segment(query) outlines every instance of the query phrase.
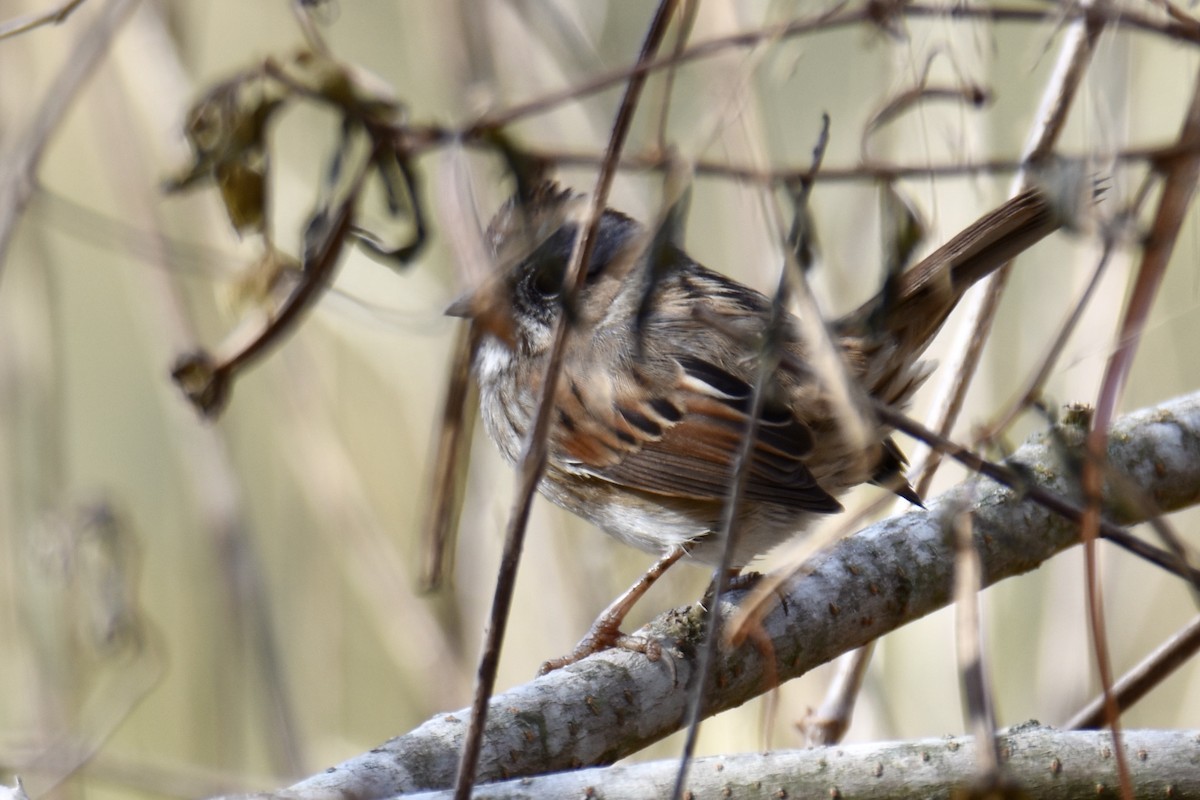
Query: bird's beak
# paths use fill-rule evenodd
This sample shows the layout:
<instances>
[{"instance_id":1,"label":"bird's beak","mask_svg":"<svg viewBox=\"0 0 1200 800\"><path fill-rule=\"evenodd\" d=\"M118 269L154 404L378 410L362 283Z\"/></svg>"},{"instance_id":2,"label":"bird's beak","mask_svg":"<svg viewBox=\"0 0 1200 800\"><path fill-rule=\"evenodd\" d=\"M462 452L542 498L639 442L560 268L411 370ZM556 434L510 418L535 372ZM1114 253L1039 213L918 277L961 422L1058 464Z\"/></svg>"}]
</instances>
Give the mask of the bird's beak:
<instances>
[{"instance_id":1,"label":"bird's beak","mask_svg":"<svg viewBox=\"0 0 1200 800\"><path fill-rule=\"evenodd\" d=\"M444 315L458 318L471 319L476 316L474 305L476 292L472 291L465 292L454 300L444 311Z\"/></svg>"},{"instance_id":2,"label":"bird's beak","mask_svg":"<svg viewBox=\"0 0 1200 800\"><path fill-rule=\"evenodd\" d=\"M473 290L469 290L454 300L444 311L445 315L469 320L477 328L480 333L489 334L510 347L515 343L515 331L511 308L503 295L498 295L494 286L486 286Z\"/></svg>"}]
</instances>

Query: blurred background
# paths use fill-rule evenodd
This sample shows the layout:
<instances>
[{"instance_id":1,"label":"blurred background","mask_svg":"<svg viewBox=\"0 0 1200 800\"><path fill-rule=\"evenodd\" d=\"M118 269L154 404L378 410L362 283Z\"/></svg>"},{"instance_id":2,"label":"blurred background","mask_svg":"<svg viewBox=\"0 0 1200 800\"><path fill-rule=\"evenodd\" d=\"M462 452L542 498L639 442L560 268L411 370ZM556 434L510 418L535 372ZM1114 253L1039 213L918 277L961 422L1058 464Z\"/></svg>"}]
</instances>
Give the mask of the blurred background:
<instances>
[{"instance_id":1,"label":"blurred background","mask_svg":"<svg viewBox=\"0 0 1200 800\"><path fill-rule=\"evenodd\" d=\"M50 100L70 103L50 137L0 270L0 768L21 775L32 796L182 797L284 785L404 733L434 714L467 706L514 481L488 441L476 431L451 585L430 596L418 591L419 531L431 492L431 461L457 323L440 313L482 267L456 262L451 239L481 226L513 188L496 156L445 146L418 162L433 237L418 262L398 272L350 251L331 292L287 341L237 382L227 411L214 423L199 418L168 378L174 359L199 345L214 348L244 315L229 300L258 243L233 234L212 184L166 196L161 184L188 163L182 128L189 105L212 84L304 45L286 2L142 2L128 16L76 97L65 97L55 78L82 54L81 39L112 4L93 0L58 25L0 41L0 136L12 154ZM665 138L686 158L778 169L807 167L825 112L832 118L827 167L855 167L865 157L915 166L1018 158L1059 48L1060 28L932 18L886 30L865 25L723 49L677 73ZM409 119L456 126L631 63L640 46L653 4L527 0L444 2L325 3L315 11L335 56L376 75L407 107ZM1077 549L984 595L989 666L1001 724L1062 722L1098 690L1084 611L1082 556ZM596 614L651 561L539 499L532 518L498 688L529 681L542 661L569 651ZM1108 153L1175 140L1199 63L1195 50L1123 31L1103 36L1061 147L1094 160L1111 211L1129 199L1146 170L1134 161L1113 172ZM963 440L1011 400L1083 287L1099 254L1093 237L1058 234L1020 259L955 435ZM920 620L880 642L849 741L935 736L963 731L950 611ZM1194 212L1185 227L1124 397L1124 410L1150 405L1200 388L1200 275ZM881 252L879 185L861 180L819 183L811 199L821 249L813 283L830 315L852 308L879 285ZM776 283L780 260L759 190L718 176L698 177L686 242L698 261L765 290ZM1123 672L1196 613L1180 583L1120 552L1100 548L1114 666ZM338 131L334 114L301 104L272 126L272 214L278 246L295 254ZM1138 253L1127 248L1114 262L1046 388L1056 403L1094 401ZM820 701L831 673L827 666L780 688L771 730L760 700L704 724L702 754L798 745L794 723ZM596 155L604 149L620 88L554 104L508 129L514 140L539 150ZM929 225L930 249L1008 196L1012 174L981 173L900 182ZM1129 727L1194 727L1200 710L1200 672L1190 664L1124 717ZM693 43L815 12L812 3L703 2L692 35ZM992 101L977 109L958 102L926 102L864 139L871 115L926 76L930 85L986 87ZM699 597L709 576L703 568L675 568L636 610L633 624ZM653 218L662 191L659 175L624 172L611 203L640 219ZM652 81L628 151L652 152L665 85ZM559 170L562 182L590 192L596 170L580 165ZM46 3L0 3L3 19L46 10ZM1045 423L1029 414L1007 436L1012 447ZM962 347L953 319L931 353ZM876 500L881 490L864 487L846 501L852 508ZM1195 546L1196 512L1173 519ZM679 749L672 738L636 757L666 757ZM964 473L946 466L936 486L960 481ZM936 375L913 409L926 414Z\"/></svg>"}]
</instances>

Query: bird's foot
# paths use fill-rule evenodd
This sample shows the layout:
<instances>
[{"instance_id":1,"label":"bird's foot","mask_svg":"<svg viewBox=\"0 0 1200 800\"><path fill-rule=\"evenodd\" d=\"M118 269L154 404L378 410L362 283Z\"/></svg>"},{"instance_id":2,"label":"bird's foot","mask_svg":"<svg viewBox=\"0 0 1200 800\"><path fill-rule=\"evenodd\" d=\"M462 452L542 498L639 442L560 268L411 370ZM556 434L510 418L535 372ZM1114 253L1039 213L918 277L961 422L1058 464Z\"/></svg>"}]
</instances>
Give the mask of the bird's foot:
<instances>
[{"instance_id":1,"label":"bird's foot","mask_svg":"<svg viewBox=\"0 0 1200 800\"><path fill-rule=\"evenodd\" d=\"M621 620L612 618L607 615L602 615L593 624L588 633L570 653L561 657L544 662L539 669L539 675L543 675L579 661L593 654L607 650L616 648L644 654L651 662L661 659L662 650L658 642L641 637L624 634L619 628Z\"/></svg>"},{"instance_id":2,"label":"bird's foot","mask_svg":"<svg viewBox=\"0 0 1200 800\"><path fill-rule=\"evenodd\" d=\"M621 632L620 627L631 608L664 572L685 554L683 547L675 546L665 553L628 589L611 603L609 607L597 618L587 634L570 654L544 663L539 670L540 676L581 660L594 653L613 648L619 648L645 654L652 661L657 661L661 656L661 646L656 642L639 637L631 637Z\"/></svg>"},{"instance_id":3,"label":"bird's foot","mask_svg":"<svg viewBox=\"0 0 1200 800\"><path fill-rule=\"evenodd\" d=\"M662 647L658 642L638 636L630 636L617 630L609 631L598 631L594 626L569 653L541 664L538 675L546 675L596 653L614 649L627 650L644 654L651 661L658 661L662 656Z\"/></svg>"}]
</instances>

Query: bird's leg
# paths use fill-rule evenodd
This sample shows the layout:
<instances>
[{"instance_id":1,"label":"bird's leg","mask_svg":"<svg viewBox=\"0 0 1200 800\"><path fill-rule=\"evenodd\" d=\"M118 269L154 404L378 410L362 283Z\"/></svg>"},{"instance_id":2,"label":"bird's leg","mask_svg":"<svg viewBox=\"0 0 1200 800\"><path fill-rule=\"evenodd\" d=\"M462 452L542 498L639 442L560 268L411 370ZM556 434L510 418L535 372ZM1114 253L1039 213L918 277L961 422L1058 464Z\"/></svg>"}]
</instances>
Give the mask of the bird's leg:
<instances>
[{"instance_id":1,"label":"bird's leg","mask_svg":"<svg viewBox=\"0 0 1200 800\"><path fill-rule=\"evenodd\" d=\"M615 647L644 653L653 661L661 655L658 644L623 634L619 629L627 614L664 572L685 554L683 546L674 546L660 558L631 586L611 603L594 622L588 632L571 653L565 656L545 662L538 672L542 675L576 662L594 653Z\"/></svg>"}]
</instances>

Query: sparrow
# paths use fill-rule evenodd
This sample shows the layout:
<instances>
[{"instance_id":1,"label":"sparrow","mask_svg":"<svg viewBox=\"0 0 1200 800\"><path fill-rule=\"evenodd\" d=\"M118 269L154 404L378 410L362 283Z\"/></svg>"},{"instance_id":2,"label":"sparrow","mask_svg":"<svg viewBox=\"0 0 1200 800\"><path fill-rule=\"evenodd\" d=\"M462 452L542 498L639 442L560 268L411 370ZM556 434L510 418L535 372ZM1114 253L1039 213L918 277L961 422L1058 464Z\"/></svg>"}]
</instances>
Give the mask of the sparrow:
<instances>
[{"instance_id":1,"label":"sparrow","mask_svg":"<svg viewBox=\"0 0 1200 800\"><path fill-rule=\"evenodd\" d=\"M473 361L484 428L509 463L518 461L540 397L555 328L564 316L571 327L555 394L541 494L627 544L659 555L683 553L704 564L719 565L723 556L722 520L741 443L747 434L773 303L762 294L705 267L634 219L610 208L599 219L596 241L574 304L564 306L564 274L581 227L586 197L547 181L522 197L511 198L492 219L485 237L499 267L491 279L447 308L447 314L468 318L482 328ZM738 568L809 527L816 518L842 510L838 497L859 484L876 482L915 502L920 502L903 477L904 457L888 431L873 420L868 403L847 410L828 375L814 365L814 343L805 338L798 318L784 311L777 337L777 364L765 381L735 524L732 563ZM919 358L963 294L974 283L1063 224L1045 194L1035 189L1013 198L898 277L860 307L826 326L849 383L860 394L903 409L931 369ZM620 621L609 620L589 638L614 639ZM853 435L847 413L865 420L867 436Z\"/></svg>"}]
</instances>

